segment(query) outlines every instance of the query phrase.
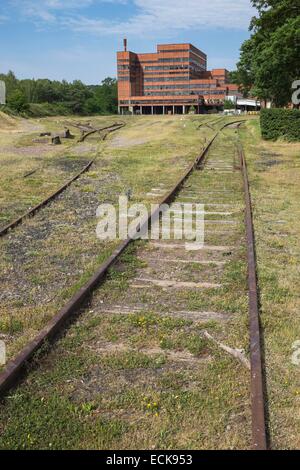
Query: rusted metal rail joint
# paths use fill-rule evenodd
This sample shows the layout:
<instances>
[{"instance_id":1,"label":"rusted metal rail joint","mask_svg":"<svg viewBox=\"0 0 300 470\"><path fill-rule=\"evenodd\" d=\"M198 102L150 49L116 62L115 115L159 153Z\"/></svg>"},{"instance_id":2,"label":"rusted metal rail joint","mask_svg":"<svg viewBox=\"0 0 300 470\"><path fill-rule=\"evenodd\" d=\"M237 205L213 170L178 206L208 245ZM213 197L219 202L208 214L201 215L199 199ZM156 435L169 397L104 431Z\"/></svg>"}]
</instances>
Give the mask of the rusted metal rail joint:
<instances>
[{"instance_id":1,"label":"rusted metal rail joint","mask_svg":"<svg viewBox=\"0 0 300 470\"><path fill-rule=\"evenodd\" d=\"M85 285L81 287L65 306L56 314L32 341L13 359L8 363L5 369L0 375L0 399L20 380L22 373L26 372L26 367L37 351L48 342L51 342L70 318L77 313L90 296L91 292L104 280L108 271L117 261L119 257L134 239L134 236L127 239L121 243L112 254L98 269ZM138 226L136 232L145 230L150 220L155 218L159 214L160 206L165 203L170 202L188 177L198 165L202 162L211 146L220 132L218 131L203 150L193 163L179 180L170 192L164 196L156 210L151 213L149 217ZM234 123L232 122L224 125L220 130Z\"/></svg>"},{"instance_id":2,"label":"rusted metal rail joint","mask_svg":"<svg viewBox=\"0 0 300 470\"><path fill-rule=\"evenodd\" d=\"M247 244L248 268L249 309L250 337L250 352L251 374L251 397L252 419L252 445L254 450L267 450L268 446L266 431L266 422L264 392L263 369L262 363L261 342L260 322L259 301L256 264L255 241L253 222L251 197L250 193L247 166L243 149L240 145L239 152L244 185L245 203L245 217Z\"/></svg>"}]
</instances>

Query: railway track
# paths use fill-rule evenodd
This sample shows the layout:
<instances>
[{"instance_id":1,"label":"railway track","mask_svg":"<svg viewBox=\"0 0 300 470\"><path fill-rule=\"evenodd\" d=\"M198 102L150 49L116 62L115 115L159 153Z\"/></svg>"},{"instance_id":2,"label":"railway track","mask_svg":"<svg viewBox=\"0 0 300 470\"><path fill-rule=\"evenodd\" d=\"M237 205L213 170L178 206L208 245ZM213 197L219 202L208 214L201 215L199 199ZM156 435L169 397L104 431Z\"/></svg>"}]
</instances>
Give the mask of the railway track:
<instances>
[{"instance_id":1,"label":"railway track","mask_svg":"<svg viewBox=\"0 0 300 470\"><path fill-rule=\"evenodd\" d=\"M96 311L98 315L127 315L131 312L138 313L148 309L160 315L200 322L207 320L215 322L225 338L233 335L230 324L240 320L221 311L201 311L186 307L189 292L200 292L204 303L213 298L216 305L220 304L223 296L229 294L222 287L224 267L229 263L240 263L246 250L247 254L249 296L251 384L252 448L265 450L267 446L264 404L263 373L260 344L259 316L252 214L246 163L242 149L238 146L239 168L236 163L237 136L226 134L226 146L219 138L222 131L235 133L226 129L227 125L213 137L201 154L181 178L170 192L164 195L164 188L153 188L153 194L148 195L150 201L157 194L163 195L159 205L174 201L181 204L198 202L205 204L205 230L206 240L203 250L190 252L185 250L183 243L175 240L167 240L151 241L139 249L138 256L144 263L146 267L138 270L127 291L104 301L96 295L91 304L92 311ZM19 380L27 365L34 355L47 341L51 341L62 329L67 319L79 311L95 289L105 278L110 269L118 263L121 256L133 240L129 238L122 242L111 256L48 324L6 368L0 376L0 397L4 395ZM142 230L149 223L146 219L137 229ZM177 361L179 357L169 355L170 361ZM239 288L233 281L232 289ZM162 306L166 306L170 310L166 312ZM178 292L185 295L176 297ZM160 303L156 302L159 293ZM140 301L142 292L144 302Z\"/></svg>"},{"instance_id":2,"label":"railway track","mask_svg":"<svg viewBox=\"0 0 300 470\"><path fill-rule=\"evenodd\" d=\"M25 219L29 217L33 217L38 211L47 205L54 200L63 192L74 182L81 176L89 170L95 161L95 158L87 163L84 167L58 189L38 204L30 209L19 217L0 229L0 237L2 237L10 231L22 223ZM87 134L85 134L85 138L92 134L105 131L104 135L102 136L102 140L106 140L107 136L111 133L116 131L120 129L126 125L125 123L119 123L101 128L94 129ZM30 175L37 170L35 170L27 174L26 176Z\"/></svg>"},{"instance_id":3,"label":"railway track","mask_svg":"<svg viewBox=\"0 0 300 470\"><path fill-rule=\"evenodd\" d=\"M103 132L105 130L109 130L110 128L110 132L112 132L121 128L125 126L125 123L123 122L118 123L118 122L103 128L95 128L87 132L83 132L83 133L78 142L83 142L90 136L98 132L99 133ZM104 141L109 132L105 135Z\"/></svg>"}]
</instances>

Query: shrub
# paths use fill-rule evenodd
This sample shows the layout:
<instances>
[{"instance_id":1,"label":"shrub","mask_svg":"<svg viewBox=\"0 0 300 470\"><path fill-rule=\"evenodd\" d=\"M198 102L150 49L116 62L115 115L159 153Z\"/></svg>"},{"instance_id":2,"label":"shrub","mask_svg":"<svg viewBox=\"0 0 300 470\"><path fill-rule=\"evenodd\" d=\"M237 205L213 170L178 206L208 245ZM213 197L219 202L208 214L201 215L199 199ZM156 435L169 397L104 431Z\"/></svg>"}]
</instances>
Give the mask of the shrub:
<instances>
[{"instance_id":1,"label":"shrub","mask_svg":"<svg viewBox=\"0 0 300 470\"><path fill-rule=\"evenodd\" d=\"M262 137L267 140L275 140L279 138L282 138L289 141L300 141L300 110L294 109L285 109L276 108L272 109L265 109L261 110L260 119Z\"/></svg>"},{"instance_id":2,"label":"shrub","mask_svg":"<svg viewBox=\"0 0 300 470\"><path fill-rule=\"evenodd\" d=\"M236 107L235 103L231 100L225 100L224 103L224 109L227 110L231 110L236 108Z\"/></svg>"},{"instance_id":3,"label":"shrub","mask_svg":"<svg viewBox=\"0 0 300 470\"><path fill-rule=\"evenodd\" d=\"M14 111L19 112L19 113L27 111L29 107L25 94L20 90L14 90L10 95L8 100L8 104L10 108Z\"/></svg>"},{"instance_id":4,"label":"shrub","mask_svg":"<svg viewBox=\"0 0 300 470\"><path fill-rule=\"evenodd\" d=\"M31 117L40 117L55 116L62 115L66 116L72 114L72 111L68 105L63 103L31 103L27 114Z\"/></svg>"}]
</instances>

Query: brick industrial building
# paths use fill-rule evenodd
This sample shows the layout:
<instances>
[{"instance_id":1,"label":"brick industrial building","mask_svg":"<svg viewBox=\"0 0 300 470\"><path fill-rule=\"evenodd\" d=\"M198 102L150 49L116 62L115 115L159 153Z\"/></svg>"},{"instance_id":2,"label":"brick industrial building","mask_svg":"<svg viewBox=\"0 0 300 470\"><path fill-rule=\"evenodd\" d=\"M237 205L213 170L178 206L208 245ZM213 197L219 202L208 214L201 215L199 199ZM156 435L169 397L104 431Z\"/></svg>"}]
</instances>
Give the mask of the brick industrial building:
<instances>
[{"instance_id":1,"label":"brick industrial building","mask_svg":"<svg viewBox=\"0 0 300 470\"><path fill-rule=\"evenodd\" d=\"M225 69L219 69L207 70L207 55L189 43L179 44L171 44L157 45L157 53L146 53L138 54L127 50L127 41L124 39L124 50L117 53L118 79L118 101L120 114L130 112L136 114L184 114L193 109L198 113L203 113L222 108L224 100L232 96L241 96L236 85L229 83L229 72Z\"/></svg>"}]
</instances>

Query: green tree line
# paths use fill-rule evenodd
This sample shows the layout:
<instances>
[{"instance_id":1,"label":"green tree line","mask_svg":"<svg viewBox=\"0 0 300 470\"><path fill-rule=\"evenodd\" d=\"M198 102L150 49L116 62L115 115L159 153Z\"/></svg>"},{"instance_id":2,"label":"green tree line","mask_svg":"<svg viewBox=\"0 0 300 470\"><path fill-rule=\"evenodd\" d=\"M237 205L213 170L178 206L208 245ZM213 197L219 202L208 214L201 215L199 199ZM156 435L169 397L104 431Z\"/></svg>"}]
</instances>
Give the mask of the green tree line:
<instances>
[{"instance_id":1,"label":"green tree line","mask_svg":"<svg viewBox=\"0 0 300 470\"><path fill-rule=\"evenodd\" d=\"M240 59L236 71L231 75L234 82L239 84L245 96L251 94L263 100L270 100L275 107L282 107L291 102L292 84L295 80L300 79L300 0L252 0L253 6L257 8L258 15L253 18L250 25L251 37L242 44Z\"/></svg>"},{"instance_id":2,"label":"green tree line","mask_svg":"<svg viewBox=\"0 0 300 470\"><path fill-rule=\"evenodd\" d=\"M71 83L66 81L52 81L48 79L27 79L19 80L12 71L5 74L0 74L0 80L4 81L6 85L7 97L7 107L16 113L35 114L51 112L61 114L80 114L84 115L95 114L113 114L117 112L117 81L109 77L103 80L101 84L88 86L77 80Z\"/></svg>"}]
</instances>

